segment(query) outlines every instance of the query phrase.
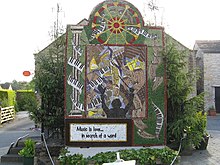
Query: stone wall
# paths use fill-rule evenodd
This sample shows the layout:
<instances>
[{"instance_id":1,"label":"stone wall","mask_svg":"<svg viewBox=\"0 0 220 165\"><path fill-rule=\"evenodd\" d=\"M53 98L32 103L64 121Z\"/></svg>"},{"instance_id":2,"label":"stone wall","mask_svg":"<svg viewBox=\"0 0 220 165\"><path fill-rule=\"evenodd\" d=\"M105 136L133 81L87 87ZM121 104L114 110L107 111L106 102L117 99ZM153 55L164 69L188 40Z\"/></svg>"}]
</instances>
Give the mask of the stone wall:
<instances>
[{"instance_id":1,"label":"stone wall","mask_svg":"<svg viewBox=\"0 0 220 165\"><path fill-rule=\"evenodd\" d=\"M205 53L203 57L204 61L204 83L205 101L205 110L208 110L208 108L214 106L215 108L215 87L220 86L220 57L219 59L220 54L214 53L207 53L206 55Z\"/></svg>"},{"instance_id":2,"label":"stone wall","mask_svg":"<svg viewBox=\"0 0 220 165\"><path fill-rule=\"evenodd\" d=\"M45 145L43 143L36 145L35 164L38 165L44 165L51 164L51 162L47 152L46 149ZM65 145L54 143L50 143L48 146L49 151L52 158L55 164L58 165L59 163L58 158L60 154L60 150L65 147L63 146Z\"/></svg>"}]
</instances>

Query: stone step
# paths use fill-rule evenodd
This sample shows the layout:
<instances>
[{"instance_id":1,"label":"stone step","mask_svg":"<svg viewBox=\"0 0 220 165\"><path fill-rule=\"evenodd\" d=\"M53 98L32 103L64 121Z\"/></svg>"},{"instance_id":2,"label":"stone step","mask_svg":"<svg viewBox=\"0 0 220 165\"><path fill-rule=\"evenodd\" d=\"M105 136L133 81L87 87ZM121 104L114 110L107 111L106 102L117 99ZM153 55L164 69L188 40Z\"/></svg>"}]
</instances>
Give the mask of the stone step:
<instances>
[{"instance_id":1,"label":"stone step","mask_svg":"<svg viewBox=\"0 0 220 165\"><path fill-rule=\"evenodd\" d=\"M22 147L22 149L25 145L24 146L24 141L22 140L17 143L17 147Z\"/></svg>"},{"instance_id":2,"label":"stone step","mask_svg":"<svg viewBox=\"0 0 220 165\"><path fill-rule=\"evenodd\" d=\"M23 160L22 156L18 155L18 153L24 146L24 141L27 139L25 138L20 140L19 140L16 146L17 147L14 147L10 148L10 150L8 154L1 156L1 163L5 163L9 165L9 163L19 163L23 162ZM33 136L35 137L28 137L30 138L36 142L37 143L41 141L41 140L40 136L35 136L37 137Z\"/></svg>"},{"instance_id":3,"label":"stone step","mask_svg":"<svg viewBox=\"0 0 220 165\"><path fill-rule=\"evenodd\" d=\"M9 154L18 154L18 152L24 147L12 147L9 152Z\"/></svg>"},{"instance_id":4,"label":"stone step","mask_svg":"<svg viewBox=\"0 0 220 165\"><path fill-rule=\"evenodd\" d=\"M23 157L19 155L15 154L8 154L1 156L1 162L6 162L4 163L9 162L17 162L18 163L23 162Z\"/></svg>"},{"instance_id":5,"label":"stone step","mask_svg":"<svg viewBox=\"0 0 220 165\"><path fill-rule=\"evenodd\" d=\"M30 136L32 137L27 137L22 139L18 141L17 147L24 147L24 141L28 138L29 138L35 141L36 143L41 141L41 137L39 136Z\"/></svg>"}]
</instances>

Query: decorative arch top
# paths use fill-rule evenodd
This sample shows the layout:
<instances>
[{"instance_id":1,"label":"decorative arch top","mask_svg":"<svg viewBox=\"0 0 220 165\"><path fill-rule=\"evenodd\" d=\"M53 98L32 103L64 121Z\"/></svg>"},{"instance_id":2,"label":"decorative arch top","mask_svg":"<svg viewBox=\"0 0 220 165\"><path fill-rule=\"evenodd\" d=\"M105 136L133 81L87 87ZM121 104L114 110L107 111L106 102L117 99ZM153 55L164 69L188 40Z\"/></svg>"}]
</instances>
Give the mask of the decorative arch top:
<instances>
[{"instance_id":1,"label":"decorative arch top","mask_svg":"<svg viewBox=\"0 0 220 165\"><path fill-rule=\"evenodd\" d=\"M135 6L128 2L123 0L107 0L97 5L92 12L89 19L89 25L87 30L87 35L91 44L132 44L138 39L139 35L137 34L137 30L142 28L144 24L143 18L142 18L141 14Z\"/></svg>"}]
</instances>

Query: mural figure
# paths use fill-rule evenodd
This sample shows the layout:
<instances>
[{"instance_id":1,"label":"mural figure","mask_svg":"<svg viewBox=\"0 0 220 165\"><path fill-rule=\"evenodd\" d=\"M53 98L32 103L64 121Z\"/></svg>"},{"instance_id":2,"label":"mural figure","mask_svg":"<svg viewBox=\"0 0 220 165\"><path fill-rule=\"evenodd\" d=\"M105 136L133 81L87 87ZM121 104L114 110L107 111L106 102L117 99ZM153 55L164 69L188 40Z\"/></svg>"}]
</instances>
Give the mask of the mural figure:
<instances>
[{"instance_id":1,"label":"mural figure","mask_svg":"<svg viewBox=\"0 0 220 165\"><path fill-rule=\"evenodd\" d=\"M120 117L115 118L132 118L146 117L146 103L147 97L146 90L146 78L147 80L146 71L147 66L146 63L146 46L127 46L119 45L121 46L113 45L109 46L97 45L89 45L86 50L87 58L85 66L86 66L86 103L87 105L86 110L88 113L87 118L114 118L114 117L107 115L103 109L101 96L101 92L98 88L99 84L103 88L105 88L105 103L108 108L111 109L113 104L112 103L114 99L118 98L119 109L121 108L125 108L127 104L132 101L132 105L129 108L129 112L126 116ZM135 94L130 101L130 96L128 92L131 87Z\"/></svg>"},{"instance_id":2,"label":"mural figure","mask_svg":"<svg viewBox=\"0 0 220 165\"><path fill-rule=\"evenodd\" d=\"M113 100L111 104L112 104L112 108L110 110L107 106L105 102L105 92L106 88L103 88L100 84L98 87L99 92L101 93L102 107L107 116L107 118L131 118L131 114L130 109L131 111L131 107L133 104L134 94L134 90L133 88L129 88L128 100L128 104L124 107L126 108L121 108L122 104L120 100L120 99L117 98Z\"/></svg>"}]
</instances>

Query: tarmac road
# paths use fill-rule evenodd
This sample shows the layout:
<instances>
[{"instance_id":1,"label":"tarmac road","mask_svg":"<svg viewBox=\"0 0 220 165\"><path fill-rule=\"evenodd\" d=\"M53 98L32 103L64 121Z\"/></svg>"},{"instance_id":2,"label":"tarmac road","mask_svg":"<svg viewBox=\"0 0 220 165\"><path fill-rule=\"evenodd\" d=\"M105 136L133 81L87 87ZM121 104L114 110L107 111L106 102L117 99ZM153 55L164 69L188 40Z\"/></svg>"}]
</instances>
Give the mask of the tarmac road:
<instances>
[{"instance_id":1,"label":"tarmac road","mask_svg":"<svg viewBox=\"0 0 220 165\"><path fill-rule=\"evenodd\" d=\"M23 112L19 112L16 114L16 118L14 120L7 123L5 123L2 125L0 125L0 157L5 154L6 154L11 143L16 141L17 139L18 138L27 134L28 134L31 136L39 135L40 137L40 130L35 130L34 127L34 122L29 119L28 112L26 111L21 111Z\"/></svg>"}]
</instances>

